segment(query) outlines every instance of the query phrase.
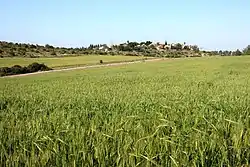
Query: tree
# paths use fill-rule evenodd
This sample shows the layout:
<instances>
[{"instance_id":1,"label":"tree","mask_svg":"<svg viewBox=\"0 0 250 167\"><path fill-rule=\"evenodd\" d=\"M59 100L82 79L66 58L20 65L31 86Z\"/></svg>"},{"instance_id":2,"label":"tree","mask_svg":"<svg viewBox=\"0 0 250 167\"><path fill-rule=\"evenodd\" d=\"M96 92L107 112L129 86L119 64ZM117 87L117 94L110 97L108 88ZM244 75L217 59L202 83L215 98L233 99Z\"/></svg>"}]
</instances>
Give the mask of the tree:
<instances>
[{"instance_id":1,"label":"tree","mask_svg":"<svg viewBox=\"0 0 250 167\"><path fill-rule=\"evenodd\" d=\"M248 55L250 55L250 45L249 45L243 50L243 54Z\"/></svg>"},{"instance_id":2,"label":"tree","mask_svg":"<svg viewBox=\"0 0 250 167\"><path fill-rule=\"evenodd\" d=\"M134 49L138 44L137 42L130 42L129 44L128 42L128 47L130 47Z\"/></svg>"},{"instance_id":3,"label":"tree","mask_svg":"<svg viewBox=\"0 0 250 167\"><path fill-rule=\"evenodd\" d=\"M48 44L46 44L45 47L49 49L54 49L54 47Z\"/></svg>"},{"instance_id":4,"label":"tree","mask_svg":"<svg viewBox=\"0 0 250 167\"><path fill-rule=\"evenodd\" d=\"M144 42L140 42L140 45L144 45L146 43Z\"/></svg>"},{"instance_id":5,"label":"tree","mask_svg":"<svg viewBox=\"0 0 250 167\"><path fill-rule=\"evenodd\" d=\"M29 48L29 45L25 44L24 43L24 48Z\"/></svg>"},{"instance_id":6,"label":"tree","mask_svg":"<svg viewBox=\"0 0 250 167\"><path fill-rule=\"evenodd\" d=\"M31 43L30 48L35 49L36 47L36 45L32 44Z\"/></svg>"},{"instance_id":7,"label":"tree","mask_svg":"<svg viewBox=\"0 0 250 167\"><path fill-rule=\"evenodd\" d=\"M217 51L211 51L211 53L210 51L211 55L218 55L220 53Z\"/></svg>"},{"instance_id":8,"label":"tree","mask_svg":"<svg viewBox=\"0 0 250 167\"><path fill-rule=\"evenodd\" d=\"M194 50L193 51L199 52L197 51L199 51L199 47L196 45L194 45L190 47Z\"/></svg>"},{"instance_id":9,"label":"tree","mask_svg":"<svg viewBox=\"0 0 250 167\"><path fill-rule=\"evenodd\" d=\"M90 48L90 50L94 48L94 45L92 44L90 44L88 48L89 50Z\"/></svg>"},{"instance_id":10,"label":"tree","mask_svg":"<svg viewBox=\"0 0 250 167\"><path fill-rule=\"evenodd\" d=\"M148 46L153 43L151 41L147 41L144 43Z\"/></svg>"},{"instance_id":11,"label":"tree","mask_svg":"<svg viewBox=\"0 0 250 167\"><path fill-rule=\"evenodd\" d=\"M235 52L235 55L238 56L242 55L242 53L238 48Z\"/></svg>"},{"instance_id":12,"label":"tree","mask_svg":"<svg viewBox=\"0 0 250 167\"><path fill-rule=\"evenodd\" d=\"M165 41L165 45L168 45L168 43L169 42Z\"/></svg>"},{"instance_id":13,"label":"tree","mask_svg":"<svg viewBox=\"0 0 250 167\"><path fill-rule=\"evenodd\" d=\"M190 47L186 45L182 48L185 50L190 50Z\"/></svg>"},{"instance_id":14,"label":"tree","mask_svg":"<svg viewBox=\"0 0 250 167\"><path fill-rule=\"evenodd\" d=\"M225 50L226 51L223 51L222 55L225 56L229 56L229 51Z\"/></svg>"},{"instance_id":15,"label":"tree","mask_svg":"<svg viewBox=\"0 0 250 167\"><path fill-rule=\"evenodd\" d=\"M182 49L182 45L179 43L178 42L175 46L176 51L177 50L181 50Z\"/></svg>"}]
</instances>

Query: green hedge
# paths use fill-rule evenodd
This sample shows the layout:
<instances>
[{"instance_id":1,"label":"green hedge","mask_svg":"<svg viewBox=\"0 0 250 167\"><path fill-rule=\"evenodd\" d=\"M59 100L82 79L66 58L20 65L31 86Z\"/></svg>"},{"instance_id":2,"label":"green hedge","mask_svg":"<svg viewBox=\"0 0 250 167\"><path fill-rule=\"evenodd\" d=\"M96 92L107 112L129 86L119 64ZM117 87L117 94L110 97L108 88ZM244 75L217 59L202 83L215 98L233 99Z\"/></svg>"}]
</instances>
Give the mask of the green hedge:
<instances>
[{"instance_id":1,"label":"green hedge","mask_svg":"<svg viewBox=\"0 0 250 167\"><path fill-rule=\"evenodd\" d=\"M19 74L32 73L40 71L45 71L52 70L52 68L50 68L44 64L40 64L35 62L36 63L29 64L31 65L25 66L23 67L19 65L15 65L11 67L0 67L0 76L17 75Z\"/></svg>"}]
</instances>

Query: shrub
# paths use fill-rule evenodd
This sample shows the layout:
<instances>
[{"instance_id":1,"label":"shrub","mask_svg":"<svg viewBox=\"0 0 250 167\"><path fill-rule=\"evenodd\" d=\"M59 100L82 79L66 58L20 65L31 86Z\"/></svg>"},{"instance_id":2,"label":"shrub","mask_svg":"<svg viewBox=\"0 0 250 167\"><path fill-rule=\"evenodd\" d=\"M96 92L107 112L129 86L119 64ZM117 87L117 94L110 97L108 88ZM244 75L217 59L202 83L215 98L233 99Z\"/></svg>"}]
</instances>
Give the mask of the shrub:
<instances>
[{"instance_id":1,"label":"shrub","mask_svg":"<svg viewBox=\"0 0 250 167\"><path fill-rule=\"evenodd\" d=\"M40 71L44 71L51 70L50 68L43 64L40 64L36 62L34 63L33 63L27 66L27 69L29 73Z\"/></svg>"},{"instance_id":2,"label":"shrub","mask_svg":"<svg viewBox=\"0 0 250 167\"><path fill-rule=\"evenodd\" d=\"M27 66L27 70L32 73L33 72L39 71L40 67L40 64L35 62L36 63L33 63Z\"/></svg>"},{"instance_id":3,"label":"shrub","mask_svg":"<svg viewBox=\"0 0 250 167\"><path fill-rule=\"evenodd\" d=\"M10 57L15 57L17 55L12 51L10 51L9 54Z\"/></svg>"},{"instance_id":4,"label":"shrub","mask_svg":"<svg viewBox=\"0 0 250 167\"><path fill-rule=\"evenodd\" d=\"M9 68L10 67L1 67L0 70L0 76L15 75L20 74L31 73L41 71L45 71L52 70L52 69L43 64L35 63L33 63L31 64L26 67L25 66L23 67L19 65L15 65Z\"/></svg>"},{"instance_id":5,"label":"shrub","mask_svg":"<svg viewBox=\"0 0 250 167\"><path fill-rule=\"evenodd\" d=\"M56 56L57 55L55 51L52 51L51 54L52 56Z\"/></svg>"},{"instance_id":6,"label":"shrub","mask_svg":"<svg viewBox=\"0 0 250 167\"><path fill-rule=\"evenodd\" d=\"M242 52L238 49L237 49L234 54L237 56L243 55L242 54Z\"/></svg>"},{"instance_id":7,"label":"shrub","mask_svg":"<svg viewBox=\"0 0 250 167\"><path fill-rule=\"evenodd\" d=\"M10 68L6 67L1 67L0 70L0 76L6 76L6 73L7 75L10 71Z\"/></svg>"},{"instance_id":8,"label":"shrub","mask_svg":"<svg viewBox=\"0 0 250 167\"><path fill-rule=\"evenodd\" d=\"M83 51L82 54L86 54L86 55L90 54L90 52L86 50L87 51Z\"/></svg>"},{"instance_id":9,"label":"shrub","mask_svg":"<svg viewBox=\"0 0 250 167\"><path fill-rule=\"evenodd\" d=\"M96 53L96 54L103 55L107 55L108 53L107 52L99 51L97 52Z\"/></svg>"},{"instance_id":10,"label":"shrub","mask_svg":"<svg viewBox=\"0 0 250 167\"><path fill-rule=\"evenodd\" d=\"M14 65L14 66L10 68L10 73L14 75L16 74L20 74L25 73L28 71L23 67L22 67L19 65Z\"/></svg>"},{"instance_id":11,"label":"shrub","mask_svg":"<svg viewBox=\"0 0 250 167\"><path fill-rule=\"evenodd\" d=\"M176 51L177 50L181 50L182 49L182 45L179 43L178 42L175 46Z\"/></svg>"},{"instance_id":12,"label":"shrub","mask_svg":"<svg viewBox=\"0 0 250 167\"><path fill-rule=\"evenodd\" d=\"M125 56L139 56L139 53L135 52L127 52L126 51Z\"/></svg>"}]
</instances>

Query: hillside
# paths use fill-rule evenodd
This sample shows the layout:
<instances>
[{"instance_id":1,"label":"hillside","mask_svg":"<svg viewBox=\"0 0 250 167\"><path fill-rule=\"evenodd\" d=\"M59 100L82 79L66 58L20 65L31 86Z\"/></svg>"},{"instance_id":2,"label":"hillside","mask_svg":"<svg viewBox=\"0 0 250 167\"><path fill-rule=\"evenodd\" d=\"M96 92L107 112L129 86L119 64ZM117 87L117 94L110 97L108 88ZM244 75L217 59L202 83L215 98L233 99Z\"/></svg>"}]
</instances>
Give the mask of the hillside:
<instances>
[{"instance_id":1,"label":"hillside","mask_svg":"<svg viewBox=\"0 0 250 167\"><path fill-rule=\"evenodd\" d=\"M168 57L197 57L217 55L224 56L239 56L243 54L250 54L250 46L247 46L242 52L238 49L235 51L227 51L229 50L221 51L223 50L217 51L200 51L199 45L189 45L184 42L183 44L179 43L159 43L161 42L154 43L150 41L142 42L132 42L128 41L124 43L109 46L106 44L100 44L94 45L92 44L87 47L73 48L59 47L55 47L51 45L47 44L45 46L36 44L16 43L10 42L0 41L0 58L7 57L27 57L31 58L48 57L61 57L73 55L120 55L133 56Z\"/></svg>"},{"instance_id":2,"label":"hillside","mask_svg":"<svg viewBox=\"0 0 250 167\"><path fill-rule=\"evenodd\" d=\"M105 44L92 45L92 44L88 47L75 48L55 47L51 45L46 44L45 46L32 44L18 43L14 43L10 42L0 41L0 58L7 57L28 57L32 58L41 57L58 57L77 54L83 54L90 55L88 54L107 55L117 55L140 56L148 56L171 57L192 56L201 56L205 54L212 54L208 52L200 52L198 45L189 45L177 43L178 44L167 44L166 42L163 44L159 43L154 43L150 41L143 42L137 43L139 42L130 42L128 41L125 43L109 46Z\"/></svg>"}]
</instances>

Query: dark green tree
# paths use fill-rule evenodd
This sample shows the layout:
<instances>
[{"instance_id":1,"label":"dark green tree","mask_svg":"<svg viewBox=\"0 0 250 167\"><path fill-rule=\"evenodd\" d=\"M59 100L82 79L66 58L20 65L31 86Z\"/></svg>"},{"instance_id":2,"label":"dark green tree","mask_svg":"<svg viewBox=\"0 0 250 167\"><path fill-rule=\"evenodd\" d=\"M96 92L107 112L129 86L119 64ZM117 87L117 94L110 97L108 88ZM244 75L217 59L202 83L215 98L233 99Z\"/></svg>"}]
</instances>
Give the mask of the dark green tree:
<instances>
[{"instance_id":1,"label":"dark green tree","mask_svg":"<svg viewBox=\"0 0 250 167\"><path fill-rule=\"evenodd\" d=\"M182 49L182 45L179 43L178 42L175 46L176 51L177 50L181 50Z\"/></svg>"},{"instance_id":2,"label":"dark green tree","mask_svg":"<svg viewBox=\"0 0 250 167\"><path fill-rule=\"evenodd\" d=\"M250 55L250 45L249 45L243 50L243 54L246 55Z\"/></svg>"},{"instance_id":3,"label":"dark green tree","mask_svg":"<svg viewBox=\"0 0 250 167\"><path fill-rule=\"evenodd\" d=\"M54 49L54 47L48 44L46 44L45 47L49 49Z\"/></svg>"},{"instance_id":4,"label":"dark green tree","mask_svg":"<svg viewBox=\"0 0 250 167\"><path fill-rule=\"evenodd\" d=\"M199 52L200 49L199 48L197 45L194 45L190 47L194 50L192 51Z\"/></svg>"},{"instance_id":5,"label":"dark green tree","mask_svg":"<svg viewBox=\"0 0 250 167\"><path fill-rule=\"evenodd\" d=\"M235 52L236 57L237 56L241 56L242 54L242 53L238 48Z\"/></svg>"},{"instance_id":6,"label":"dark green tree","mask_svg":"<svg viewBox=\"0 0 250 167\"><path fill-rule=\"evenodd\" d=\"M151 41L147 41L144 43L148 46L153 43Z\"/></svg>"}]
</instances>

